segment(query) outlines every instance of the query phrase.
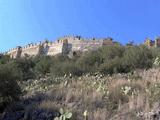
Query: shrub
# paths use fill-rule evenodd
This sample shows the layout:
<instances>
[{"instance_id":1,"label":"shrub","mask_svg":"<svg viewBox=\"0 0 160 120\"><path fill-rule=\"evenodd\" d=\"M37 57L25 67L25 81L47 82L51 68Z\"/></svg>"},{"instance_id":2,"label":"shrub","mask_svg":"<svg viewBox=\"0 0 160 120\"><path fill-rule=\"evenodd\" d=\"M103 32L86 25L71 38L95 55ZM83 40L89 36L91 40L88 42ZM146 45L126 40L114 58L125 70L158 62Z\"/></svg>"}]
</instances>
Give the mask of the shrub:
<instances>
[{"instance_id":1,"label":"shrub","mask_svg":"<svg viewBox=\"0 0 160 120\"><path fill-rule=\"evenodd\" d=\"M153 56L150 50L147 48L143 46L133 46L135 47L130 47L126 48L125 53L124 51L123 62L123 66L126 66L124 67L131 69L129 70L133 70L137 68L143 69L147 69L151 67L152 67L153 61L152 63L153 59Z\"/></svg>"},{"instance_id":2,"label":"shrub","mask_svg":"<svg viewBox=\"0 0 160 120\"><path fill-rule=\"evenodd\" d=\"M152 51L144 46L125 46L127 47L119 46L105 46L95 51L86 52L79 57L75 59L70 60L66 57L62 56L58 56L56 59L56 64L53 68L52 66L52 73L59 75L69 74L70 73L74 75L80 75L86 73L94 73L98 71L104 74L124 73L130 72L133 71L138 68L139 69L146 69L151 68L153 64L153 60L154 56L153 57Z\"/></svg>"},{"instance_id":3,"label":"shrub","mask_svg":"<svg viewBox=\"0 0 160 120\"><path fill-rule=\"evenodd\" d=\"M13 68L13 67L8 64L9 65L1 65L0 68L0 108L3 108L4 107L11 102L12 102L18 99L20 94L21 93L20 88L17 83L17 82L15 81L19 79L18 72L15 72Z\"/></svg>"},{"instance_id":4,"label":"shrub","mask_svg":"<svg viewBox=\"0 0 160 120\"><path fill-rule=\"evenodd\" d=\"M5 64L9 62L10 61L10 57L6 55L0 55L0 64Z\"/></svg>"},{"instance_id":5,"label":"shrub","mask_svg":"<svg viewBox=\"0 0 160 120\"><path fill-rule=\"evenodd\" d=\"M38 74L42 75L46 75L45 74L50 72L50 68L53 63L54 65L53 60L52 58L47 56L43 56L43 58L42 56L38 62L37 64L36 62L35 71L37 74L38 76Z\"/></svg>"},{"instance_id":6,"label":"shrub","mask_svg":"<svg viewBox=\"0 0 160 120\"><path fill-rule=\"evenodd\" d=\"M22 59L17 59L13 60L13 65L16 69L20 70L18 71L22 73L22 79L25 80L29 79L34 78L35 75L34 74L33 69L35 65L35 64L32 60L31 58L20 58Z\"/></svg>"},{"instance_id":7,"label":"shrub","mask_svg":"<svg viewBox=\"0 0 160 120\"><path fill-rule=\"evenodd\" d=\"M116 46L105 46L101 48L98 50L100 55L104 61L108 61L118 57L118 58L123 56L123 54L125 50L125 48L124 47L115 45Z\"/></svg>"},{"instance_id":8,"label":"shrub","mask_svg":"<svg viewBox=\"0 0 160 120\"><path fill-rule=\"evenodd\" d=\"M101 55L99 51L90 51L92 52L88 52L84 54L77 60L76 65L79 66L79 69L80 67L82 72L83 70L83 73L87 73L88 72L93 73L91 72L96 72L98 68L103 61L103 57L102 59Z\"/></svg>"},{"instance_id":9,"label":"shrub","mask_svg":"<svg viewBox=\"0 0 160 120\"><path fill-rule=\"evenodd\" d=\"M121 58L114 58L116 59L106 61L99 67L99 71L104 74L108 74L121 73L125 72L125 70L122 65L121 60Z\"/></svg>"},{"instance_id":10,"label":"shrub","mask_svg":"<svg viewBox=\"0 0 160 120\"><path fill-rule=\"evenodd\" d=\"M104 47L100 49L101 56L103 61L103 64L100 65L99 70L101 73L105 74L122 73L126 73L132 71L133 71L138 68L141 69L147 69L152 67L153 62L153 56L151 50L143 46L132 46L126 47L115 46L111 47Z\"/></svg>"},{"instance_id":11,"label":"shrub","mask_svg":"<svg viewBox=\"0 0 160 120\"><path fill-rule=\"evenodd\" d=\"M82 75L82 72L80 68L72 61L66 61L62 62L57 62L56 64L52 65L51 70L51 74L54 76L59 76L70 75L70 74L74 76L77 76Z\"/></svg>"},{"instance_id":12,"label":"shrub","mask_svg":"<svg viewBox=\"0 0 160 120\"><path fill-rule=\"evenodd\" d=\"M102 61L102 63L99 68L99 71L104 74L108 74L119 73L126 72L126 71L122 65L122 63L123 53L125 52L125 48L121 46L116 46L117 45L113 46L105 46L99 49L99 51Z\"/></svg>"},{"instance_id":13,"label":"shrub","mask_svg":"<svg viewBox=\"0 0 160 120\"><path fill-rule=\"evenodd\" d=\"M159 47L157 48L152 48L150 49L154 58L159 57L160 57L160 48Z\"/></svg>"}]
</instances>

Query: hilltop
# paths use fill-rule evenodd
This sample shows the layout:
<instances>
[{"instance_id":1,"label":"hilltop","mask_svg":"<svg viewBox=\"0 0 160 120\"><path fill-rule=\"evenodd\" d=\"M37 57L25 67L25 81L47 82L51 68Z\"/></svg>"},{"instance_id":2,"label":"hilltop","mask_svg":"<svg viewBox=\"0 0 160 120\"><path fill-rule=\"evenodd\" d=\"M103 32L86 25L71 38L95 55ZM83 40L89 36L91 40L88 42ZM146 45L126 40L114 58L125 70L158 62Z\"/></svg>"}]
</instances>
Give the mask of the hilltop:
<instances>
[{"instance_id":1,"label":"hilltop","mask_svg":"<svg viewBox=\"0 0 160 120\"><path fill-rule=\"evenodd\" d=\"M100 39L96 38L86 39L88 38L83 38L80 36L64 36L66 37L62 37L53 42L54 41L45 40L41 42L37 43L31 43L23 47L19 46L16 47L11 49L6 52L2 53L5 55L9 55L12 58L18 58L28 56L32 57L35 56L39 55L54 56L58 54L63 54L72 56L80 52L83 52L92 50L92 51L104 46L112 46L117 45L121 46L121 44L119 42L115 41L111 38L110 37L106 38L102 38ZM158 47L160 47L160 38L158 37L154 40L152 40L148 38L146 38L143 44L149 48ZM129 46L133 46L135 44L132 42L130 42L125 45Z\"/></svg>"},{"instance_id":2,"label":"hilltop","mask_svg":"<svg viewBox=\"0 0 160 120\"><path fill-rule=\"evenodd\" d=\"M74 55L71 57L67 54L61 53L54 55L38 54L34 56L26 55L23 57L17 57L13 59L7 55L0 55L0 62L0 118L3 120L22 120L20 119L29 120L59 120L63 117L66 117L65 120L107 120L120 120L129 119L140 120L159 119L159 106L160 92L159 88L160 84L159 78L160 66L160 47L148 47L144 45L135 46L131 45L122 46L117 44L113 44L111 45L103 45L94 49L90 49L79 52L75 51Z\"/></svg>"},{"instance_id":3,"label":"hilltop","mask_svg":"<svg viewBox=\"0 0 160 120\"><path fill-rule=\"evenodd\" d=\"M31 56L43 55L54 56L58 54L72 54L78 52L76 51L82 52L90 50L96 50L101 47L105 45L106 46L111 46L116 44L120 45L121 44L115 41L114 42L112 38L97 39L95 38L90 39L86 39L79 36L67 36L60 38L54 42L50 42L47 40L43 41L45 42L40 42L35 44L31 43L26 46L23 47L19 46L16 48L11 49L5 53L4 54L8 55L12 58L18 58L26 56L26 55Z\"/></svg>"}]
</instances>

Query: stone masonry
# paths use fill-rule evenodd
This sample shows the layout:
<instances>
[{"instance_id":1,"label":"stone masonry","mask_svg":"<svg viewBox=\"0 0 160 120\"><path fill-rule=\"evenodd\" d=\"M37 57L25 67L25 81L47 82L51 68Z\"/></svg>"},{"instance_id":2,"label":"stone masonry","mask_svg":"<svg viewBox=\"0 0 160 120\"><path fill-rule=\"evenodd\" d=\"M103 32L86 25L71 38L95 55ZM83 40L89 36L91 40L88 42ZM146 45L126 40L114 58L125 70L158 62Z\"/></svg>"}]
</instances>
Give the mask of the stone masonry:
<instances>
[{"instance_id":1,"label":"stone masonry","mask_svg":"<svg viewBox=\"0 0 160 120\"><path fill-rule=\"evenodd\" d=\"M96 38L88 39L84 39L79 36L66 36L62 38L61 38L54 42L48 42L48 41L37 43L39 44L33 44L33 43L23 47L19 46L16 48L12 49L5 53L5 54L10 56L12 58L17 58L24 57L28 55L29 56L44 55L53 56L59 54L67 54L79 51L82 52L84 52L90 50L95 50L104 45L113 45L118 43L116 42L114 42L111 38L101 39L94 39Z\"/></svg>"}]
</instances>

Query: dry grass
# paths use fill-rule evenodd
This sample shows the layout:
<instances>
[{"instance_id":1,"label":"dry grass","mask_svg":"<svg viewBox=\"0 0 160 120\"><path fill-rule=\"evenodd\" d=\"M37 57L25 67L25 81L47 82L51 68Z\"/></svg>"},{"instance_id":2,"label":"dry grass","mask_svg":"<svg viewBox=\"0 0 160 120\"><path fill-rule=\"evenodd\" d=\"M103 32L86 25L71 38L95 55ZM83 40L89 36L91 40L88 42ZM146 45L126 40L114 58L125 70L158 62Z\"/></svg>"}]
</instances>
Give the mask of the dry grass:
<instances>
[{"instance_id":1,"label":"dry grass","mask_svg":"<svg viewBox=\"0 0 160 120\"><path fill-rule=\"evenodd\" d=\"M54 87L45 93L47 97L39 104L39 108L48 110L57 111L61 108L67 109L73 113L72 120L84 120L83 114L86 109L88 112L88 120L144 120L148 120L143 117L137 117L138 112L143 112L145 113L151 111L156 101L151 100L154 96L155 91L160 93L154 86L160 83L160 75L158 74L160 71L159 69L150 69L152 70L137 72L139 78L134 78L134 74L130 79L130 76L124 75L106 76L101 78L93 76L84 76L67 81L67 83L63 82L59 84L54 85ZM122 88L126 86L130 87L129 92L125 93ZM160 98L160 94L156 94L156 99Z\"/></svg>"},{"instance_id":2,"label":"dry grass","mask_svg":"<svg viewBox=\"0 0 160 120\"><path fill-rule=\"evenodd\" d=\"M59 111L60 107L60 105L56 102L48 100L44 100L46 101L42 101L38 106L39 109L42 109L52 111Z\"/></svg>"}]
</instances>

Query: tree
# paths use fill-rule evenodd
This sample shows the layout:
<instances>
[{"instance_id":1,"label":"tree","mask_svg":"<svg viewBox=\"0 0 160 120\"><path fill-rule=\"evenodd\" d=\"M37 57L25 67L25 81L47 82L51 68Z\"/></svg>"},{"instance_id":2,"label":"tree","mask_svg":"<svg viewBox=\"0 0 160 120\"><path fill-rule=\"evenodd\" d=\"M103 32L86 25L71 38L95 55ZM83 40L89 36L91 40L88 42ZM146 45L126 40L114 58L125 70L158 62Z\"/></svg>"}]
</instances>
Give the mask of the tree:
<instances>
[{"instance_id":1,"label":"tree","mask_svg":"<svg viewBox=\"0 0 160 120\"><path fill-rule=\"evenodd\" d=\"M18 85L16 80L20 79L19 78L18 73L14 71L14 70L10 64L5 64L7 65L0 65L0 108L3 108L10 103L16 100L18 100L19 97L21 93L20 87Z\"/></svg>"}]
</instances>

